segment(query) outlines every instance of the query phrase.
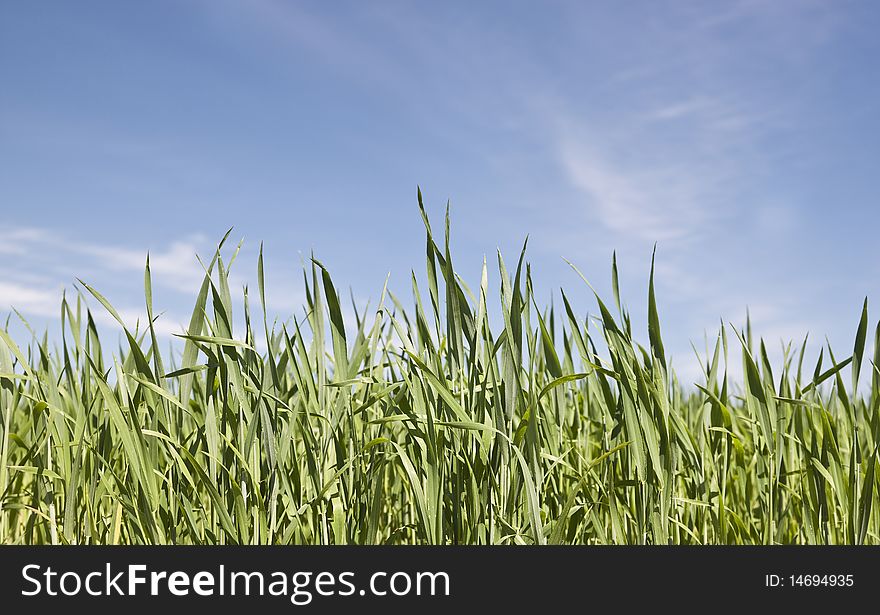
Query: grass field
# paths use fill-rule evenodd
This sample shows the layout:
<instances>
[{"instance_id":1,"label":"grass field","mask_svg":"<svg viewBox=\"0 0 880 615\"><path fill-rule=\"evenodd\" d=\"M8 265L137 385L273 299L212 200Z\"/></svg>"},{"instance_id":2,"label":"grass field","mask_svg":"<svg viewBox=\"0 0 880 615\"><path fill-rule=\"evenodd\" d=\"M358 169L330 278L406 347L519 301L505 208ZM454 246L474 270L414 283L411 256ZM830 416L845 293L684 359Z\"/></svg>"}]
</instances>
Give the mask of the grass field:
<instances>
[{"instance_id":1,"label":"grass field","mask_svg":"<svg viewBox=\"0 0 880 615\"><path fill-rule=\"evenodd\" d=\"M803 346L793 346L782 363L771 365L763 342L730 327L720 331L698 383L680 383L668 368L651 276L646 347L639 344L617 296L617 272L613 267L614 297L596 300L598 318L575 313L563 293L556 310L537 306L525 258L484 268L480 285L469 290L454 272L447 233L433 234L427 218L427 285L403 301L384 288L377 307L344 323L337 288L319 261L306 266L307 314L277 325L267 321L261 255L256 297L243 297L245 329L232 331L233 296L220 246L210 262L179 354L162 353L153 326L125 330L121 345L102 338L81 296L60 308L62 336L17 346L7 329L0 331L0 543L395 544L555 544L880 543L876 471L880 424L880 329L869 329L867 306L854 314L854 345L836 357L829 346L807 363ZM82 283L83 289L124 325L100 291ZM500 279L501 301L487 295L489 271ZM154 319L149 264L145 273L146 311ZM739 383L728 379L728 365L745 375Z\"/></svg>"}]
</instances>

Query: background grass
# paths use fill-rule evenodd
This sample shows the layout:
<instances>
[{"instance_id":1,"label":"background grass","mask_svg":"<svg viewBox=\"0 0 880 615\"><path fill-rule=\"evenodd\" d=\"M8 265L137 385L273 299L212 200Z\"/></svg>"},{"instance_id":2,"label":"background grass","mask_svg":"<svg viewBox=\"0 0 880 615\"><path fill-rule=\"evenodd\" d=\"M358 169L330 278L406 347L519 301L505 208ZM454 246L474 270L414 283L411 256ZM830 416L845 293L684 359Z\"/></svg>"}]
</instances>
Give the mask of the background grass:
<instances>
[{"instance_id":1,"label":"background grass","mask_svg":"<svg viewBox=\"0 0 880 615\"><path fill-rule=\"evenodd\" d=\"M763 341L753 341L750 330L720 329L697 386L681 385L667 366L651 274L647 348L635 341L629 317L618 299L616 263L612 269L614 296L607 305L597 294L598 318L575 314L563 291L560 309L541 309L535 302L525 248L512 268L498 255L503 326L492 328L487 294L489 270L485 262L479 288L470 289L456 276L449 247L448 214L443 240L436 240L418 195L427 235L427 289L419 289L413 276L411 310L385 287L377 307L344 324L339 296L327 270L315 259L305 269L306 315L282 325L266 320L262 255L258 264L257 310L244 290L244 330L234 332L228 269L220 245L208 264L180 354L162 356L155 331L149 260L144 274L148 327L130 330L102 295L83 281L81 285L119 321L125 337L117 350L102 339L82 297L61 303L61 339L52 345L46 335L20 348L6 329L0 331L0 543L395 544L544 544L879 543L876 470L880 419L880 324L870 359L867 300L858 321L853 349L840 359L826 346L814 364L805 365L805 344L789 348L780 364L771 366ZM743 383L728 380L729 361L742 362Z\"/></svg>"}]
</instances>

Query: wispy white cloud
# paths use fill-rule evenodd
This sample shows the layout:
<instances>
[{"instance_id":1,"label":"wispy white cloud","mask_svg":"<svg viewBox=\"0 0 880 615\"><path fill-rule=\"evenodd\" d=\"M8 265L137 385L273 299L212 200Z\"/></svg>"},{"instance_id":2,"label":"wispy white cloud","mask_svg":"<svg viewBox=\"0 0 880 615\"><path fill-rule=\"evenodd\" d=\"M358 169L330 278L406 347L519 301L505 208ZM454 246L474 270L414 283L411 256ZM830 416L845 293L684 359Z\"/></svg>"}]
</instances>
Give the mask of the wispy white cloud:
<instances>
[{"instance_id":1,"label":"wispy white cloud","mask_svg":"<svg viewBox=\"0 0 880 615\"><path fill-rule=\"evenodd\" d=\"M685 237L691 230L700 226L706 218L706 212L702 205L708 196L704 187L689 175L679 173L677 167L630 170L614 166L601 157L576 144L562 142L558 156L571 183L588 197L587 203L601 223L609 229L620 234L650 241L679 239Z\"/></svg>"},{"instance_id":2,"label":"wispy white cloud","mask_svg":"<svg viewBox=\"0 0 880 615\"><path fill-rule=\"evenodd\" d=\"M17 228L15 229L4 229L0 230L0 254L23 254L26 250L27 245L33 243L43 242L48 239L48 235L45 230L36 228Z\"/></svg>"},{"instance_id":3,"label":"wispy white cloud","mask_svg":"<svg viewBox=\"0 0 880 615\"><path fill-rule=\"evenodd\" d=\"M661 121L676 120L700 114L704 112L710 104L704 99L700 98L692 98L686 100L663 104L647 113L646 115L648 119Z\"/></svg>"},{"instance_id":4,"label":"wispy white cloud","mask_svg":"<svg viewBox=\"0 0 880 615\"><path fill-rule=\"evenodd\" d=\"M717 100L708 96L696 96L675 102L642 102L621 110L604 123L592 122L565 109L555 112L548 135L554 140L552 147L564 176L583 197L584 206L606 229L615 233L619 243L629 240L679 242L691 239L698 230L709 229L721 219L734 215L744 204L737 202L731 187L760 157L760 153L743 156L742 147L747 148L761 136L761 119L750 111L750 104Z\"/></svg>"},{"instance_id":5,"label":"wispy white cloud","mask_svg":"<svg viewBox=\"0 0 880 615\"><path fill-rule=\"evenodd\" d=\"M75 277L85 279L100 289L103 283L110 287L125 287L128 280L141 287L147 250L106 243L97 244L69 240L62 231L45 228L5 229L0 236L0 253L7 265L0 270L0 311L16 309L25 316L51 318L58 317L63 293L76 293ZM198 287L205 272L196 259L196 253L206 248L206 241L200 235L175 240L153 252L150 262L154 288L191 296ZM128 301L131 296L130 290L116 309L127 324L146 323L144 308L132 306ZM156 331L165 337L181 330L180 319L164 313L155 323ZM115 321L102 308L94 311L95 319L104 324L115 325Z\"/></svg>"},{"instance_id":6,"label":"wispy white cloud","mask_svg":"<svg viewBox=\"0 0 880 615\"><path fill-rule=\"evenodd\" d=\"M1 308L7 309L14 308L23 313L46 317L58 315L60 308L60 300L63 290L63 285L59 285L53 288L29 286L0 278L0 296L2 303Z\"/></svg>"},{"instance_id":7,"label":"wispy white cloud","mask_svg":"<svg viewBox=\"0 0 880 615\"><path fill-rule=\"evenodd\" d=\"M655 23L636 25L645 36L629 41L632 47L615 75L605 78L603 95L616 103L599 111L572 99L565 91L556 92L555 103L546 106L545 136L550 142L564 176L584 197L584 206L619 240L683 240L700 233L705 240L752 207L737 191L774 163L762 143L790 127L792 111L800 104L795 93L778 90L771 74L801 75L805 84L812 76L802 58L812 57L840 26L839 12L822 2L774 3L744 1L729 3L726 8L679 4L668 17L677 27L664 27L666 16ZM741 41L748 36L757 52L768 59L761 66L745 66ZM798 40L796 53L789 52L793 37ZM776 215L768 211L768 221Z\"/></svg>"},{"instance_id":8,"label":"wispy white cloud","mask_svg":"<svg viewBox=\"0 0 880 615\"><path fill-rule=\"evenodd\" d=\"M726 98L719 96L698 95L689 98L655 101L641 116L646 127L655 122L662 125L653 128L663 128L662 124L675 122L677 129L681 130L704 147L719 149L723 146L733 151L732 144L753 139L765 128L773 122L778 114L774 108L759 105L754 101L744 100L741 95ZM634 122L638 124L639 115L635 114Z\"/></svg>"},{"instance_id":9,"label":"wispy white cloud","mask_svg":"<svg viewBox=\"0 0 880 615\"><path fill-rule=\"evenodd\" d=\"M81 292L85 300L94 307L92 314L98 324L109 329L119 329L118 322L75 281L81 279L104 295L114 307L127 327L144 331L148 322L143 302L143 276L148 251L146 247L69 239L64 232L54 229L5 229L3 237L15 240L10 244L16 249L0 253L0 315L15 309L28 318L33 317L50 322L57 321L64 292L70 298ZM194 297L204 278L204 269L197 256L206 264L214 249L202 235L192 235L172 239L153 248L149 253L154 302L154 328L160 337L169 338L185 330ZM284 320L299 311L305 301L296 276L290 272L278 274L270 266L266 273L267 310L270 321L277 315ZM240 331L243 316L241 288L249 285L252 317L262 318L254 276L226 269L233 298L234 328ZM255 256L245 245L243 259Z\"/></svg>"},{"instance_id":10,"label":"wispy white cloud","mask_svg":"<svg viewBox=\"0 0 880 615\"><path fill-rule=\"evenodd\" d=\"M199 252L203 252L207 245L206 239L201 235L174 241L158 250L149 253L151 277L156 285L165 286L182 293L191 293L197 288L204 276L204 270L195 257ZM68 245L69 250L93 257L100 266L112 271L123 272L144 272L147 254L144 250L112 245L97 245L76 243Z\"/></svg>"}]
</instances>

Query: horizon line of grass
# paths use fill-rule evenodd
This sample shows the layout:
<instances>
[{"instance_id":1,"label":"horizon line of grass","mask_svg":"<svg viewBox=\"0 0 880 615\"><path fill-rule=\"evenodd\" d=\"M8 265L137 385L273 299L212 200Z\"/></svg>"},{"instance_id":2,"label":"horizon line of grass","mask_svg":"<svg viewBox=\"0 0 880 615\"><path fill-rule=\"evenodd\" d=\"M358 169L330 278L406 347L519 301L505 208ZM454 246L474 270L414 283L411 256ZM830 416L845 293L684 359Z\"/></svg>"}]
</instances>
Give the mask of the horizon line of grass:
<instances>
[{"instance_id":1,"label":"horizon line of grass","mask_svg":"<svg viewBox=\"0 0 880 615\"><path fill-rule=\"evenodd\" d=\"M867 298L859 317L852 350L838 361L828 343L811 369L805 363L806 344L786 347L781 363L772 365L763 340L754 341L748 321L744 330L731 327L739 353L731 351L726 327L720 328L694 391L681 384L667 362L654 286L654 257L648 284L647 347L635 341L630 314L621 306L616 258L612 258L612 307L595 292L597 322L577 315L561 289L562 308L538 306L524 244L512 271L498 253L502 326L492 329L485 258L477 291L469 289L453 269L448 208L441 239L434 234L419 191L418 202L426 233L426 293L412 275L410 309L384 284L377 307L346 323L331 273L315 258L304 266L305 316L280 325L268 322L262 250L257 261L258 308L253 312L246 287L242 299L244 328L234 336L229 271L239 252L224 260L225 235L208 263L179 353L161 353L156 333L149 257L143 278L147 326L132 332L104 295L84 281L79 283L123 329L122 344L110 353L82 296L61 302L61 344L51 349L46 335L20 348L5 328L0 329L0 544L879 544L877 469L880 420L880 322L870 355ZM729 380L731 361L742 364L742 383ZM858 387L865 369L871 386Z\"/></svg>"}]
</instances>

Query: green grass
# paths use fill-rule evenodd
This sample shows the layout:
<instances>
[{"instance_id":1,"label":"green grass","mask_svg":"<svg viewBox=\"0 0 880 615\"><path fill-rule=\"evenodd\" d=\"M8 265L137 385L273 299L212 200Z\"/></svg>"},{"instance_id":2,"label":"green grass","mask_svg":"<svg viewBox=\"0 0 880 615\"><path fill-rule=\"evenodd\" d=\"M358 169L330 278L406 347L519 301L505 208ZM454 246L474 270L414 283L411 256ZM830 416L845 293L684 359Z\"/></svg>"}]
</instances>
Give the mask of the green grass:
<instances>
[{"instance_id":1,"label":"green grass","mask_svg":"<svg viewBox=\"0 0 880 615\"><path fill-rule=\"evenodd\" d=\"M434 236L422 207L427 233L427 289L412 283L412 310L385 288L377 307L344 323L338 292L328 272L315 260L305 268L306 314L283 325L267 322L261 255L256 300L233 301L221 244L209 265L180 352L162 353L153 327L126 329L116 350L101 337L83 296L61 305L61 336L51 345L46 335L20 348L5 329L0 334L0 543L272 544L546 544L880 543L876 472L880 424L880 327L870 355L867 302L858 321L853 348L837 358L827 346L815 364L805 365L804 345L789 350L781 364L771 365L763 341L753 342L750 331L720 330L699 382L680 384L666 362L651 274L646 348L635 341L629 316L620 306L615 263L612 303L596 298L599 318L575 314L563 292L559 309L539 309L533 296L531 272L522 255L511 268L498 256L501 301L487 295L489 267L472 292L454 273L447 224L443 239ZM146 311L154 320L149 263L145 273ZM233 332L233 305L243 305L245 329ZM83 283L84 289L125 326L100 292ZM730 361L742 365L743 383L728 380Z\"/></svg>"}]
</instances>

